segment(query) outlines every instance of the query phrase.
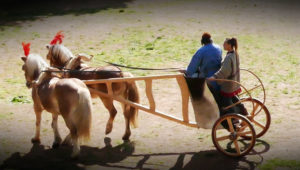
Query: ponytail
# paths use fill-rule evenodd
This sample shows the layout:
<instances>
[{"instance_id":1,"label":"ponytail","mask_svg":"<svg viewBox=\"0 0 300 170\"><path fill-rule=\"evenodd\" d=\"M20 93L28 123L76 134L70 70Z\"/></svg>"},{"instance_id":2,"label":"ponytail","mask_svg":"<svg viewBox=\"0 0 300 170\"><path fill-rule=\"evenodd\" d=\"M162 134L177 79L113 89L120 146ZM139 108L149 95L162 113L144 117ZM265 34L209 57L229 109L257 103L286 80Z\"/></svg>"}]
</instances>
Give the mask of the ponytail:
<instances>
[{"instance_id":1,"label":"ponytail","mask_svg":"<svg viewBox=\"0 0 300 170\"><path fill-rule=\"evenodd\" d=\"M226 41L227 43L231 45L231 46L234 50L237 55L238 53L238 44L237 39L233 37L234 38L227 38Z\"/></svg>"},{"instance_id":2,"label":"ponytail","mask_svg":"<svg viewBox=\"0 0 300 170\"><path fill-rule=\"evenodd\" d=\"M236 54L237 64L239 67L239 61L240 63L239 59L238 48L238 44L237 39L233 37L234 38L227 38L226 41L227 43L231 45L231 46L234 50L235 54Z\"/></svg>"}]
</instances>

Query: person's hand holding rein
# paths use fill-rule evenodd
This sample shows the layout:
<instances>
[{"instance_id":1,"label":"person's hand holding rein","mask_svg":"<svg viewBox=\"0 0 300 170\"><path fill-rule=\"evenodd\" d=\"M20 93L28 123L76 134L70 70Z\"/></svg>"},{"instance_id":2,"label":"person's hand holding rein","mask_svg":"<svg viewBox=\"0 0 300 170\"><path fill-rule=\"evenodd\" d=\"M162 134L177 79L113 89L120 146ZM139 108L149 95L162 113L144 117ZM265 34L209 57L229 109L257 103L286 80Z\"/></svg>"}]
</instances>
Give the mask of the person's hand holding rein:
<instances>
[{"instance_id":1,"label":"person's hand holding rein","mask_svg":"<svg viewBox=\"0 0 300 170\"><path fill-rule=\"evenodd\" d=\"M177 70L181 73L185 74L186 73L186 69L184 68Z\"/></svg>"},{"instance_id":2,"label":"person's hand holding rein","mask_svg":"<svg viewBox=\"0 0 300 170\"><path fill-rule=\"evenodd\" d=\"M207 81L211 81L215 80L215 77L212 76L206 79Z\"/></svg>"}]
</instances>

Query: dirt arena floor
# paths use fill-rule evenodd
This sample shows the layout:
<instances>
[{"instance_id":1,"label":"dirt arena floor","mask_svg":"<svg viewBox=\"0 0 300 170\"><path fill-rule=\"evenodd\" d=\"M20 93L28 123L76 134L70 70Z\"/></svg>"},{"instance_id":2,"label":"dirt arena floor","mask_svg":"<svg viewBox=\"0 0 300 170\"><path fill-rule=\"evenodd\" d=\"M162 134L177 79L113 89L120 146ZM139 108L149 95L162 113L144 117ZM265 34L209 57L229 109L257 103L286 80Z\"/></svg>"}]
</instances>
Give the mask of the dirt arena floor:
<instances>
[{"instance_id":1,"label":"dirt arena floor","mask_svg":"<svg viewBox=\"0 0 300 170\"><path fill-rule=\"evenodd\" d=\"M97 1L87 0L85 4L80 4L76 1L62 1L56 5L45 0L46 5L36 4L32 6L17 4L14 9L3 9L2 19L0 29L0 169L258 169L300 169L300 94L300 35L299 6L297 1L260 1L232 0L228 1L214 0L210 1L180 0L147 1L143 0L121 1ZM186 67L195 51L200 47L200 36L206 30L213 35L214 42L221 46L226 37L236 36L240 43L241 66L257 73L263 81L267 92L266 104L272 116L272 123L267 133L257 141L253 151L247 156L240 158L229 158L216 151L211 138L211 130L190 128L161 118L142 111L139 112L139 127L132 130L131 141L123 143L122 138L125 128L124 118L119 103L115 102L118 111L111 134L105 136L105 127L109 114L99 99L93 99L93 114L91 140L82 144L80 157L76 160L70 159L71 148L65 146L52 150L53 134L51 126L51 115L45 111L42 116L41 137L41 144L32 144L30 141L35 131L35 117L32 105L31 90L26 88L24 76L21 67L23 62L19 59L23 54L21 41L31 42L31 51L46 57L47 51L45 46L59 30L63 30L65 34L64 44L75 54L82 52L95 55L90 65L104 65L101 60L107 60L133 66L148 67ZM175 80L154 81L153 89L158 109L176 116L181 116L181 95ZM61 116L59 122L59 129L62 137L66 136L68 131ZM163 72L149 72L131 71L135 76L161 74ZM143 83L139 82L142 103L147 104ZM193 110L190 105L190 119L194 120ZM251 80L245 75L242 79L251 84ZM19 10L27 15L21 16L17 11ZM13 15L4 18L6 12ZM261 93L257 92L256 96L260 99Z\"/></svg>"}]
</instances>

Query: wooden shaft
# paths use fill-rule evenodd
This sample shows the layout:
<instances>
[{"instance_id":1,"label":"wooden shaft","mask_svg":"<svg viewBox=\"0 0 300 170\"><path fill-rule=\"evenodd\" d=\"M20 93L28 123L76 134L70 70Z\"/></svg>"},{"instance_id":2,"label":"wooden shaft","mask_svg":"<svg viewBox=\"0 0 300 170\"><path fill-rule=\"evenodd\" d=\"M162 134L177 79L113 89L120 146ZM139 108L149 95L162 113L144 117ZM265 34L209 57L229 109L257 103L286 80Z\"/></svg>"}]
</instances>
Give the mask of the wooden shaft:
<instances>
[{"instance_id":1,"label":"wooden shaft","mask_svg":"<svg viewBox=\"0 0 300 170\"><path fill-rule=\"evenodd\" d=\"M156 106L155 105L155 101L153 96L152 87L152 79L147 79L146 81L145 79L146 91L146 95L148 99L150 108L151 111L155 111Z\"/></svg>"},{"instance_id":2,"label":"wooden shaft","mask_svg":"<svg viewBox=\"0 0 300 170\"><path fill-rule=\"evenodd\" d=\"M188 110L189 98L190 94L189 93L188 87L186 83L185 78L182 76L178 77L176 79L180 88L182 99L182 111L183 121L185 122L189 122Z\"/></svg>"},{"instance_id":3,"label":"wooden shaft","mask_svg":"<svg viewBox=\"0 0 300 170\"><path fill-rule=\"evenodd\" d=\"M192 122L188 123L189 122L185 122L181 119L171 115L168 115L159 111L152 111L150 108L137 103L132 102L123 98L119 96L113 95L108 95L108 94L97 90L92 88L89 88L90 92L95 93L104 97L105 97L111 98L122 103L130 105L130 106L144 111L161 117L172 121L175 122L191 127L198 127L196 123Z\"/></svg>"},{"instance_id":4,"label":"wooden shaft","mask_svg":"<svg viewBox=\"0 0 300 170\"><path fill-rule=\"evenodd\" d=\"M87 80L83 80L84 83L88 85L93 84L105 83L110 82L119 82L132 81L143 80L152 79L150 80L155 79L165 79L172 78L183 77L183 74L170 74L166 75L150 76L131 77L117 78L103 79Z\"/></svg>"}]
</instances>

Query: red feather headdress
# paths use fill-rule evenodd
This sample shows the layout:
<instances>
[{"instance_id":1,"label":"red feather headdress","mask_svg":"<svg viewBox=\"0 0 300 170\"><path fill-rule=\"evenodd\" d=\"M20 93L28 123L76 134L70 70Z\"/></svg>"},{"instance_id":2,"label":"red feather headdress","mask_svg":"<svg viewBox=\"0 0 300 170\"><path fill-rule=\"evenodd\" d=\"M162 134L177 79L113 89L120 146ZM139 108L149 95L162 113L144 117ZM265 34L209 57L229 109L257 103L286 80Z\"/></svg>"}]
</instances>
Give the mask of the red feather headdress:
<instances>
[{"instance_id":1,"label":"red feather headdress","mask_svg":"<svg viewBox=\"0 0 300 170\"><path fill-rule=\"evenodd\" d=\"M50 43L52 45L58 44L57 43L58 41L60 45L61 44L64 37L64 34L62 34L62 31L61 31L57 32L57 33L53 39Z\"/></svg>"},{"instance_id":2,"label":"red feather headdress","mask_svg":"<svg viewBox=\"0 0 300 170\"><path fill-rule=\"evenodd\" d=\"M27 44L23 42L22 43L22 44L25 56L27 57L29 55L30 51L30 43L27 43Z\"/></svg>"}]
</instances>

